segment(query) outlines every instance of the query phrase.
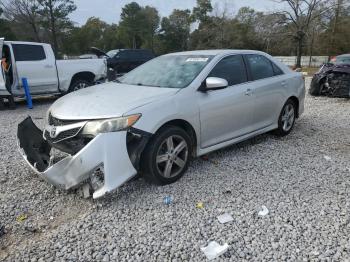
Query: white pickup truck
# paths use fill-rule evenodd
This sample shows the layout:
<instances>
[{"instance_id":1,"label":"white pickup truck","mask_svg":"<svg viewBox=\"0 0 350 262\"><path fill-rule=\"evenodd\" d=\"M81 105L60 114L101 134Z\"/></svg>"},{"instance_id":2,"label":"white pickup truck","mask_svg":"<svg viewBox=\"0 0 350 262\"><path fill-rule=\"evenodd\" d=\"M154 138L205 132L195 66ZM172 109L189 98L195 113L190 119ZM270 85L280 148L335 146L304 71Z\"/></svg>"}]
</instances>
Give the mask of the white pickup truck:
<instances>
[{"instance_id":1,"label":"white pickup truck","mask_svg":"<svg viewBox=\"0 0 350 262\"><path fill-rule=\"evenodd\" d=\"M54 94L63 94L77 90L91 85L100 80L104 80L107 75L107 64L105 59L87 59L65 60L56 60L50 44L28 42L6 41L0 37L0 52L2 60L2 64L0 72L0 96L9 96L20 97L25 94L21 79L26 77L30 88L31 95Z\"/></svg>"}]
</instances>

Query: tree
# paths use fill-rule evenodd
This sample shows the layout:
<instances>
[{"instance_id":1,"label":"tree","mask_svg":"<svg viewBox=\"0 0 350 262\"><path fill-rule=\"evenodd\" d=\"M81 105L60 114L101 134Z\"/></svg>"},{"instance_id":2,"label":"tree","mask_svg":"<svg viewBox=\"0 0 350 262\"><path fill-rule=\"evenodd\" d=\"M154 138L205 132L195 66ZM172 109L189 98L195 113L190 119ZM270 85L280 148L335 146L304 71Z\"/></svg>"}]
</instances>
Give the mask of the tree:
<instances>
[{"instance_id":1,"label":"tree","mask_svg":"<svg viewBox=\"0 0 350 262\"><path fill-rule=\"evenodd\" d=\"M142 18L143 22L143 30L142 37L144 41L143 46L150 49L154 50L154 44L155 36L158 30L160 21L160 17L157 9L153 7L147 6L144 8L142 8L141 13Z\"/></svg>"},{"instance_id":2,"label":"tree","mask_svg":"<svg viewBox=\"0 0 350 262\"><path fill-rule=\"evenodd\" d=\"M284 15L283 19L286 25L290 30L290 35L296 43L296 49L297 61L296 66L301 68L301 59L303 52L303 45L311 24L314 20L320 16L329 8L327 0L275 0L276 2L284 4L288 7L280 13Z\"/></svg>"},{"instance_id":3,"label":"tree","mask_svg":"<svg viewBox=\"0 0 350 262\"><path fill-rule=\"evenodd\" d=\"M279 23L281 20L281 15L272 13L268 14L259 13L255 20L255 38L260 39L261 43L263 47L262 51L276 55L282 54L286 52L290 49L290 41L286 41L286 31L284 26Z\"/></svg>"},{"instance_id":4,"label":"tree","mask_svg":"<svg viewBox=\"0 0 350 262\"><path fill-rule=\"evenodd\" d=\"M161 24L161 37L163 45L163 52L167 52L182 51L187 50L190 33L191 19L191 11L187 9L188 10L179 10L175 9L169 17L163 17Z\"/></svg>"},{"instance_id":5,"label":"tree","mask_svg":"<svg viewBox=\"0 0 350 262\"><path fill-rule=\"evenodd\" d=\"M62 44L61 49L65 54L70 55L80 55L84 53L89 53L91 47L96 47L102 50L107 51L114 49L122 48L125 46L121 42L118 37L118 33L119 27L115 24L109 24L95 17L90 17L84 25L80 27L76 27L69 31L62 40Z\"/></svg>"},{"instance_id":6,"label":"tree","mask_svg":"<svg viewBox=\"0 0 350 262\"><path fill-rule=\"evenodd\" d=\"M29 36L29 40L33 40L39 42L41 41L39 25L40 20L39 9L39 4L37 0L13 0L0 3L3 8L5 17L10 20L13 28L19 28L21 32L25 32L22 37L26 38L26 35L28 35L28 30L32 32L32 37Z\"/></svg>"},{"instance_id":7,"label":"tree","mask_svg":"<svg viewBox=\"0 0 350 262\"><path fill-rule=\"evenodd\" d=\"M121 36L123 37L128 41L128 45L135 49L136 48L140 48L141 44L141 35L143 24L143 16L141 12L142 10L141 6L135 2L131 2L133 3L128 4L122 9L120 26L121 30L121 33L125 35Z\"/></svg>"},{"instance_id":8,"label":"tree","mask_svg":"<svg viewBox=\"0 0 350 262\"><path fill-rule=\"evenodd\" d=\"M203 23L207 22L209 18L209 13L213 11L213 8L210 0L197 0L197 4L195 8L194 6L192 13L193 13L193 20L196 21Z\"/></svg>"},{"instance_id":9,"label":"tree","mask_svg":"<svg viewBox=\"0 0 350 262\"><path fill-rule=\"evenodd\" d=\"M16 38L14 34L11 29L9 21L6 19L2 18L3 10L4 9L0 8L0 27L1 37L5 37L5 39L16 40Z\"/></svg>"},{"instance_id":10,"label":"tree","mask_svg":"<svg viewBox=\"0 0 350 262\"><path fill-rule=\"evenodd\" d=\"M40 4L40 8L39 12L41 16L41 23L45 29L46 27L51 34L53 49L57 57L59 49L58 39L60 33L72 28L72 23L68 17L71 13L75 11L77 7L76 6L73 0L38 0L39 4Z\"/></svg>"},{"instance_id":11,"label":"tree","mask_svg":"<svg viewBox=\"0 0 350 262\"><path fill-rule=\"evenodd\" d=\"M329 28L326 32L329 34L328 41L329 45L327 49L328 49L329 57L339 54L341 48L338 48L345 43L341 43L343 42L349 43L349 30L345 30L349 28L350 16L350 6L346 7L346 1L342 0L334 0L334 7L330 15L329 24ZM344 52L348 52L350 43L345 49ZM347 1L348 5L350 3Z\"/></svg>"}]
</instances>

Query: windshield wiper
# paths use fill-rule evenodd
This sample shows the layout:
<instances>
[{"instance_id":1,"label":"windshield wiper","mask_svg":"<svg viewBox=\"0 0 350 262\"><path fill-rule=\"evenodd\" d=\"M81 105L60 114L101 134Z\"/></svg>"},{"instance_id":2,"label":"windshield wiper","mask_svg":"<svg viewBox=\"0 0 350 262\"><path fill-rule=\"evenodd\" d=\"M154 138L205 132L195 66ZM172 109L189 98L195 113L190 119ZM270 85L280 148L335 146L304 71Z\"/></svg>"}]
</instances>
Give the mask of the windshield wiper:
<instances>
[{"instance_id":1,"label":"windshield wiper","mask_svg":"<svg viewBox=\"0 0 350 262\"><path fill-rule=\"evenodd\" d=\"M137 83L137 86L145 86L152 87L156 87L160 88L162 86L152 85L145 85L141 83Z\"/></svg>"}]
</instances>

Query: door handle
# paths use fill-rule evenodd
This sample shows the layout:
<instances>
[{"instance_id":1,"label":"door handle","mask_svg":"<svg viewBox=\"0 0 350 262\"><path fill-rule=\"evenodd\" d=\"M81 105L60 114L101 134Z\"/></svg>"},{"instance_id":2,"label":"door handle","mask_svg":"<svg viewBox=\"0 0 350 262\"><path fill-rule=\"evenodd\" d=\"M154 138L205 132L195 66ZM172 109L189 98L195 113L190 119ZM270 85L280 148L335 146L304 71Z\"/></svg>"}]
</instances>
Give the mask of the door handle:
<instances>
[{"instance_id":1,"label":"door handle","mask_svg":"<svg viewBox=\"0 0 350 262\"><path fill-rule=\"evenodd\" d=\"M53 66L51 65L45 65L45 68L53 68Z\"/></svg>"},{"instance_id":2,"label":"door handle","mask_svg":"<svg viewBox=\"0 0 350 262\"><path fill-rule=\"evenodd\" d=\"M247 89L245 93L246 96L251 96L253 92L252 89Z\"/></svg>"},{"instance_id":3,"label":"door handle","mask_svg":"<svg viewBox=\"0 0 350 262\"><path fill-rule=\"evenodd\" d=\"M287 84L287 82L286 81L282 81L281 84L281 85L285 87Z\"/></svg>"}]
</instances>

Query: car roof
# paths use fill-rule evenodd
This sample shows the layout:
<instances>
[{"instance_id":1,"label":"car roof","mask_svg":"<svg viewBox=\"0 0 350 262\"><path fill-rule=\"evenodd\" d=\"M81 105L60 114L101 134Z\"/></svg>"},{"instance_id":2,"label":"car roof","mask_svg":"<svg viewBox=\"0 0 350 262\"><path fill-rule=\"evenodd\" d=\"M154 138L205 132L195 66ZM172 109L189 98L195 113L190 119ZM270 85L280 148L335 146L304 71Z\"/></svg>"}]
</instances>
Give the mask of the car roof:
<instances>
[{"instance_id":1,"label":"car roof","mask_svg":"<svg viewBox=\"0 0 350 262\"><path fill-rule=\"evenodd\" d=\"M342 55L336 56L340 58L345 57L350 57L350 54L344 54Z\"/></svg>"},{"instance_id":2,"label":"car roof","mask_svg":"<svg viewBox=\"0 0 350 262\"><path fill-rule=\"evenodd\" d=\"M208 55L213 56L229 54L245 54L249 53L254 54L266 54L262 52L254 50L247 50L229 49L217 49L215 50L201 50L191 51L179 52L168 54L169 55Z\"/></svg>"},{"instance_id":3,"label":"car roof","mask_svg":"<svg viewBox=\"0 0 350 262\"><path fill-rule=\"evenodd\" d=\"M147 49L118 49L116 50L123 51L135 51L142 52L140 51L145 52L145 51L148 52L153 52L151 50Z\"/></svg>"},{"instance_id":4,"label":"car roof","mask_svg":"<svg viewBox=\"0 0 350 262\"><path fill-rule=\"evenodd\" d=\"M4 41L5 44L17 44L32 45L50 45L47 43L31 42L27 41Z\"/></svg>"}]
</instances>

